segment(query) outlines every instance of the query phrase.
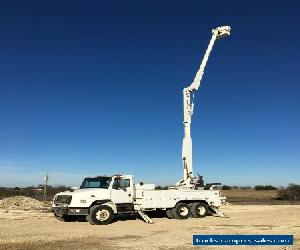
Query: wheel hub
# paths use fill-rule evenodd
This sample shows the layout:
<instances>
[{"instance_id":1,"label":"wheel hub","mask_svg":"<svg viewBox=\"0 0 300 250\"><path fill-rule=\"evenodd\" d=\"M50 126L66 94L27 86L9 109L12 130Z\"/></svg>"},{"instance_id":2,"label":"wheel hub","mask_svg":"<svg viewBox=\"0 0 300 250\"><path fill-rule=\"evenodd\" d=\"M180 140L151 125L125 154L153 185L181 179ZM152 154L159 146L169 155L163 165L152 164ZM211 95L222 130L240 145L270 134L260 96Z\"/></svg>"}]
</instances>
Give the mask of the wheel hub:
<instances>
[{"instance_id":1,"label":"wheel hub","mask_svg":"<svg viewBox=\"0 0 300 250\"><path fill-rule=\"evenodd\" d=\"M96 216L97 220L102 221L104 221L108 219L109 215L109 211L105 209L100 209L102 210L97 211Z\"/></svg>"},{"instance_id":2,"label":"wheel hub","mask_svg":"<svg viewBox=\"0 0 300 250\"><path fill-rule=\"evenodd\" d=\"M188 208L187 207L184 207L180 208L180 212L179 210L180 215L184 216L188 215Z\"/></svg>"},{"instance_id":3,"label":"wheel hub","mask_svg":"<svg viewBox=\"0 0 300 250\"><path fill-rule=\"evenodd\" d=\"M199 206L198 208L198 212L200 215L204 215L206 211L206 210L203 206Z\"/></svg>"}]
</instances>

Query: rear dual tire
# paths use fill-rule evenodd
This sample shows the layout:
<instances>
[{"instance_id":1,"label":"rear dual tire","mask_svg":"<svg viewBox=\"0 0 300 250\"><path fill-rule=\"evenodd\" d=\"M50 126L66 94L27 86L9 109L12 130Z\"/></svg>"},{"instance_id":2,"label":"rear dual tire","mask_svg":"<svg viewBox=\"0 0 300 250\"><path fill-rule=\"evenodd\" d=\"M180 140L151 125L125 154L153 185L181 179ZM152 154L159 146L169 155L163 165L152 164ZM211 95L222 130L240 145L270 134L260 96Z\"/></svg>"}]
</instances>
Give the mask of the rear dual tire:
<instances>
[{"instance_id":1,"label":"rear dual tire","mask_svg":"<svg viewBox=\"0 0 300 250\"><path fill-rule=\"evenodd\" d=\"M195 218L202 218L208 215L209 212L208 207L205 203L197 202L199 203L191 203L190 208L190 217Z\"/></svg>"},{"instance_id":2,"label":"rear dual tire","mask_svg":"<svg viewBox=\"0 0 300 250\"><path fill-rule=\"evenodd\" d=\"M166 210L166 214L167 218L171 219L175 219L174 215L173 214L172 209L168 209L170 210Z\"/></svg>"},{"instance_id":3,"label":"rear dual tire","mask_svg":"<svg viewBox=\"0 0 300 250\"><path fill-rule=\"evenodd\" d=\"M190 208L187 204L183 203L178 203L175 207L166 211L166 214L169 219L178 219L182 220L183 219L187 219L189 217L190 213Z\"/></svg>"},{"instance_id":4,"label":"rear dual tire","mask_svg":"<svg viewBox=\"0 0 300 250\"><path fill-rule=\"evenodd\" d=\"M190 214L190 206L189 208L188 204L183 203L179 203L175 206L176 207L172 209L172 212L175 218L178 219L182 220L184 219L188 219L188 218Z\"/></svg>"},{"instance_id":5,"label":"rear dual tire","mask_svg":"<svg viewBox=\"0 0 300 250\"><path fill-rule=\"evenodd\" d=\"M188 217L195 218L201 218L205 217L209 214L209 210L208 206L204 203L200 202L196 202L188 205L189 204L182 203L178 203L174 208L167 210L166 211L166 216L170 219L187 219Z\"/></svg>"}]
</instances>

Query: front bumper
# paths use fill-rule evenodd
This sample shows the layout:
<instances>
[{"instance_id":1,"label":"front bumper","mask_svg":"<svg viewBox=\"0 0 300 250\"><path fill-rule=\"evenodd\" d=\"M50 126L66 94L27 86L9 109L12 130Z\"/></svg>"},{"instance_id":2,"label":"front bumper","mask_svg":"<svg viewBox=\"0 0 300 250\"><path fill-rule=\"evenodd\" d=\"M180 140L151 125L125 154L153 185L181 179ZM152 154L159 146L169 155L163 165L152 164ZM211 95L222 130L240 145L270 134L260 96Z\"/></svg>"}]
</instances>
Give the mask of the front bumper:
<instances>
[{"instance_id":1,"label":"front bumper","mask_svg":"<svg viewBox=\"0 0 300 250\"><path fill-rule=\"evenodd\" d=\"M53 212L55 216L59 217L63 217L65 215L88 215L89 211L89 208L79 208L61 207L52 207L52 212Z\"/></svg>"}]
</instances>

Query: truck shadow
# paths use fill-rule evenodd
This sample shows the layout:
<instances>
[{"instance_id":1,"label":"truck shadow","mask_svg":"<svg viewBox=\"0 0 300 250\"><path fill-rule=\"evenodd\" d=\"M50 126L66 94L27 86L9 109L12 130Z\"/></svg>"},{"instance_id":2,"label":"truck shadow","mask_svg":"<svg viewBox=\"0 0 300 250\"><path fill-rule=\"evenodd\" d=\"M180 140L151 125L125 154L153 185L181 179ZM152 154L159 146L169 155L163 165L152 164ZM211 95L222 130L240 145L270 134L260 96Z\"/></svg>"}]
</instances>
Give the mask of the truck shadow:
<instances>
[{"instance_id":1,"label":"truck shadow","mask_svg":"<svg viewBox=\"0 0 300 250\"><path fill-rule=\"evenodd\" d=\"M112 222L113 223L117 222L118 221L126 221L139 220L143 220L143 219L139 214L135 213L128 213L126 214L119 214L115 216ZM146 214L151 218L167 218L166 213L165 211L161 210L157 211L147 211ZM75 222L87 222L86 217L87 216L76 216ZM213 216L212 214L208 214L207 216Z\"/></svg>"},{"instance_id":2,"label":"truck shadow","mask_svg":"<svg viewBox=\"0 0 300 250\"><path fill-rule=\"evenodd\" d=\"M131 214L130 213L128 214L120 214L115 216L112 223L114 223L118 221L122 221L135 220L140 219L138 220L143 220L139 215L135 213ZM165 211L149 211L145 213L151 218L165 218L166 216L166 215ZM86 217L87 216L77 216L76 218L76 222L87 222Z\"/></svg>"},{"instance_id":3,"label":"truck shadow","mask_svg":"<svg viewBox=\"0 0 300 250\"><path fill-rule=\"evenodd\" d=\"M121 221L134 220L138 220L136 219L143 220L143 218L139 215L136 213L134 214L122 214L115 216L115 217L113 222ZM147 211L146 214L151 218L165 218L166 216L166 215L165 211Z\"/></svg>"}]
</instances>

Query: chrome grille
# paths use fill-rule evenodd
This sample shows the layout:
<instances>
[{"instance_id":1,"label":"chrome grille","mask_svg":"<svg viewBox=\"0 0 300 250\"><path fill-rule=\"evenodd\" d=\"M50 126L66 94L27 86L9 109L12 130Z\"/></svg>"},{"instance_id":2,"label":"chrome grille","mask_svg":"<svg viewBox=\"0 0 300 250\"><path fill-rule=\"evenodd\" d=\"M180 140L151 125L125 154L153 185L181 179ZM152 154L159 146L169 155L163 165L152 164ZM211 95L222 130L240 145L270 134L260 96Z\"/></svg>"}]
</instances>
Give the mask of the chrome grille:
<instances>
[{"instance_id":1,"label":"chrome grille","mask_svg":"<svg viewBox=\"0 0 300 250\"><path fill-rule=\"evenodd\" d=\"M55 198L54 203L55 205L64 204L70 204L72 199L72 195L57 195Z\"/></svg>"}]
</instances>

